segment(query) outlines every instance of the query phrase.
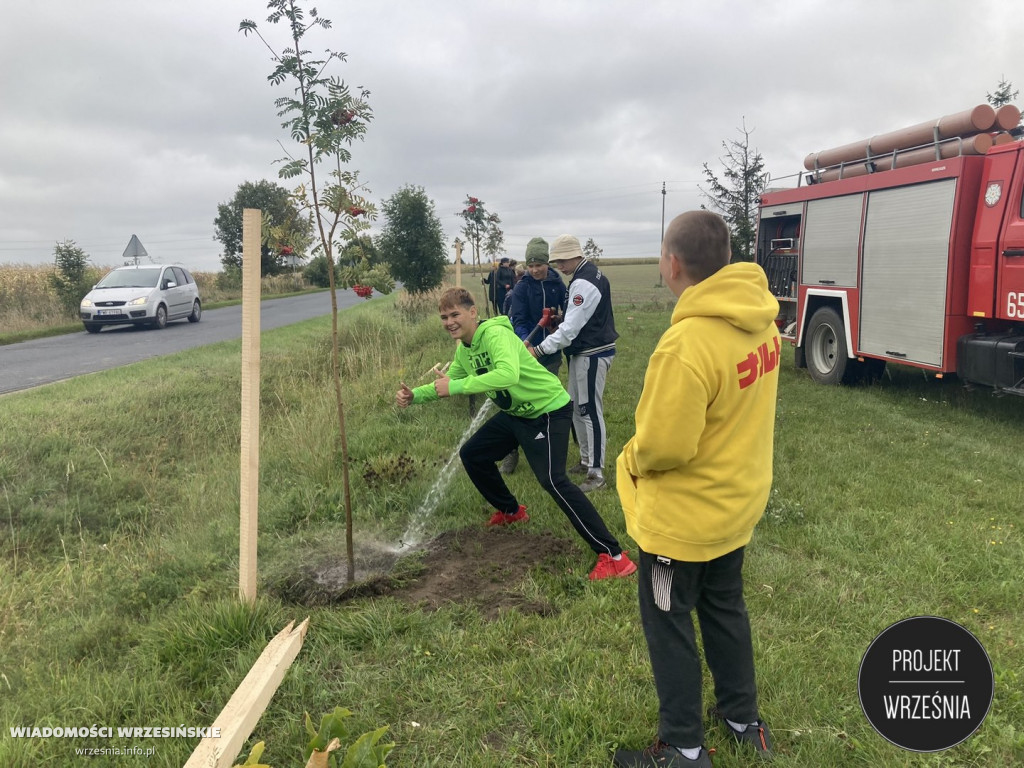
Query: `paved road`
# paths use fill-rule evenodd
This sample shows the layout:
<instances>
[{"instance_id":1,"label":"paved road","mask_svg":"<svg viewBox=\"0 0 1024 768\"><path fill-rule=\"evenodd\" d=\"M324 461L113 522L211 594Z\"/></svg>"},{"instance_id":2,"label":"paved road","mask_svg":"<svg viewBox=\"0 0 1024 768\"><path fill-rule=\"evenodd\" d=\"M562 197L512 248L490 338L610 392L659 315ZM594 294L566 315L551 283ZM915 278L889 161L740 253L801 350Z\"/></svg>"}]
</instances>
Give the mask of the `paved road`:
<instances>
[{"instance_id":1,"label":"paved road","mask_svg":"<svg viewBox=\"0 0 1024 768\"><path fill-rule=\"evenodd\" d=\"M0 346L0 395L88 373L100 371L167 354L240 337L242 307L237 305L203 312L200 324L179 321L171 323L161 330L128 326L116 326L104 329L98 334L76 333ZM269 330L331 313L330 293L325 291L294 297L269 300L261 302L261 330ZM338 310L353 306L363 300L350 291L338 291Z\"/></svg>"}]
</instances>

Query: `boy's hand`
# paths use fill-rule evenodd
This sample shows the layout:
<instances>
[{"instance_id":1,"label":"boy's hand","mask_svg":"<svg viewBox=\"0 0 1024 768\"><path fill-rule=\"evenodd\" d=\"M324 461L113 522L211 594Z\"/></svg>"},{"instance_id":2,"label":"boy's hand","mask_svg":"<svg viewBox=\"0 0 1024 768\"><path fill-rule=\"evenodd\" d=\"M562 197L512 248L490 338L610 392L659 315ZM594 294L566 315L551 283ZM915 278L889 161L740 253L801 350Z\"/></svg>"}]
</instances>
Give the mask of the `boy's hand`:
<instances>
[{"instance_id":1,"label":"boy's hand","mask_svg":"<svg viewBox=\"0 0 1024 768\"><path fill-rule=\"evenodd\" d=\"M396 394L396 404L401 408L409 407L413 400L413 391L403 382L400 383L400 388Z\"/></svg>"},{"instance_id":2,"label":"boy's hand","mask_svg":"<svg viewBox=\"0 0 1024 768\"><path fill-rule=\"evenodd\" d=\"M447 375L437 378L434 382L434 388L440 398L445 398L450 396L449 383L450 385L450 379Z\"/></svg>"},{"instance_id":3,"label":"boy's hand","mask_svg":"<svg viewBox=\"0 0 1024 768\"><path fill-rule=\"evenodd\" d=\"M539 354L536 348L528 342L524 342L527 350L534 358L538 358Z\"/></svg>"},{"instance_id":4,"label":"boy's hand","mask_svg":"<svg viewBox=\"0 0 1024 768\"><path fill-rule=\"evenodd\" d=\"M450 365L450 361L443 364L438 363L433 366L428 373L434 374L435 379L444 376Z\"/></svg>"}]
</instances>

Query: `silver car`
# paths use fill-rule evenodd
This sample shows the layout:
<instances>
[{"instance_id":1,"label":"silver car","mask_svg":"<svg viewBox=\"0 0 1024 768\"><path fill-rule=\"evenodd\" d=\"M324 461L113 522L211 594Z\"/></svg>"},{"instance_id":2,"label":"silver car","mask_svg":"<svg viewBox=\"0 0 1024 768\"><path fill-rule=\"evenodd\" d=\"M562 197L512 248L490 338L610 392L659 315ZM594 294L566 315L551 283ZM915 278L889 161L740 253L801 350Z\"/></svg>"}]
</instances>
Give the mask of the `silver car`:
<instances>
[{"instance_id":1,"label":"silver car","mask_svg":"<svg viewBox=\"0 0 1024 768\"><path fill-rule=\"evenodd\" d=\"M116 268L103 277L83 299L80 306L80 317L88 333L98 333L104 325L132 324L163 328L169 321L187 318L192 324L200 321L202 308L197 284L188 270L178 265L141 265Z\"/></svg>"}]
</instances>

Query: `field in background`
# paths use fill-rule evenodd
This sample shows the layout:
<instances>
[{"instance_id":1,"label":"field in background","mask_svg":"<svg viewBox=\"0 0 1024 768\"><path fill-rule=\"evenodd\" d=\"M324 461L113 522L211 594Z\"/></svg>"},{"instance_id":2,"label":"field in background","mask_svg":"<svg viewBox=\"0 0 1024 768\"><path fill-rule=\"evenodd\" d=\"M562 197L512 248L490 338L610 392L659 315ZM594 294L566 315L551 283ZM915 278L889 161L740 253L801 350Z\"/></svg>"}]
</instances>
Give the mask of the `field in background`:
<instances>
[{"instance_id":1,"label":"field in background","mask_svg":"<svg viewBox=\"0 0 1024 768\"><path fill-rule=\"evenodd\" d=\"M180 766L195 744L187 739L115 740L9 739L7 727L92 725L203 726L212 721L267 642L287 621L312 616L307 642L253 735L269 745L262 761L280 768L301 764L302 715L350 707L356 734L387 724L398 746L388 763L419 768L608 767L614 746L641 747L655 736L657 707L631 580L588 583L592 557L522 466L509 482L532 513L527 533L560 537L572 552L507 588L544 612L512 610L491 621L474 605L454 604L429 613L387 596L312 608L281 597L307 566L340 561L345 550L328 349L329 317L263 334L261 395L260 600L252 608L237 604L240 344L225 343L4 397L0 438L0 764L11 767L76 764L73 747L155 746L151 766ZM871 387L825 389L794 368L788 347L781 372L773 494L747 555L747 598L754 629L762 709L776 736L780 766L1018 767L1024 763L1024 616L1020 609L1024 456L1015 448L1024 429L1024 405L897 367ZM357 551L394 545L413 521L433 532L481 525L481 500L459 471L435 511L418 521L419 508L471 417L462 397L400 412L392 405L397 382L424 383L430 367L451 352L430 301L399 296L372 300L342 314L342 365L351 451ZM947 753L904 753L875 734L861 712L856 690L857 665L874 636L895 620L923 613L946 617L974 631L991 657L996 676L995 702L980 732ZM648 357L668 321L670 299L659 292L655 266L608 265L621 338L606 390L610 456L628 439ZM616 495L610 488L592 497L611 528L629 547ZM746 767L751 761L712 729L716 768ZM138 758L98 757L89 764L138 766Z\"/></svg>"}]
</instances>

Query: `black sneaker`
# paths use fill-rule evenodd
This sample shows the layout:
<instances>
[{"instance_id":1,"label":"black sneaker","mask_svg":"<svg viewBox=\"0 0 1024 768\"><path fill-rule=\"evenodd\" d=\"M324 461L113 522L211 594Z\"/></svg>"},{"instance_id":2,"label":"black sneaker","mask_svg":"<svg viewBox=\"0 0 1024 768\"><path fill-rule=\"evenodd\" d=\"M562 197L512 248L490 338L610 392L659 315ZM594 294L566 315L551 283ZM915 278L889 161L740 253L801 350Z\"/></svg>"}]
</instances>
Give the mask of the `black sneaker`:
<instances>
[{"instance_id":1,"label":"black sneaker","mask_svg":"<svg viewBox=\"0 0 1024 768\"><path fill-rule=\"evenodd\" d=\"M702 746L696 759L688 759L674 747L657 739L654 744L640 751L616 750L613 761L616 768L713 768L711 756L715 750L707 750Z\"/></svg>"},{"instance_id":2,"label":"black sneaker","mask_svg":"<svg viewBox=\"0 0 1024 768\"><path fill-rule=\"evenodd\" d=\"M758 756L764 759L770 759L773 755L772 741L768 725L761 720L748 724L744 731L739 731L730 725L727 720L716 707L712 712L713 716L720 720L726 729L739 744L751 744Z\"/></svg>"}]
</instances>

